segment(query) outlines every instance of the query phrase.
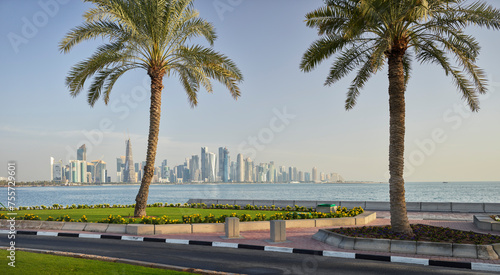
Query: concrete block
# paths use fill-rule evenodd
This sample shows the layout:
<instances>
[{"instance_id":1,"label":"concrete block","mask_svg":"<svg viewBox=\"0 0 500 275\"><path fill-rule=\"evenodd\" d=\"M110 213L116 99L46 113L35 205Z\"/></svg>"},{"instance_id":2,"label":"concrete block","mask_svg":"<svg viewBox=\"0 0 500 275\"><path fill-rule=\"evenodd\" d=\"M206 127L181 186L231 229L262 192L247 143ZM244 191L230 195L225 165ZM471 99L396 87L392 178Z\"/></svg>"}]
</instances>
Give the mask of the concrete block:
<instances>
[{"instance_id":1,"label":"concrete block","mask_svg":"<svg viewBox=\"0 0 500 275\"><path fill-rule=\"evenodd\" d=\"M273 205L273 200L254 200L253 203L253 205L258 206L268 206L268 207L272 205Z\"/></svg>"},{"instance_id":2,"label":"concrete block","mask_svg":"<svg viewBox=\"0 0 500 275\"><path fill-rule=\"evenodd\" d=\"M477 258L480 259L496 260L499 259L499 255L495 252L494 248L490 245L477 245Z\"/></svg>"},{"instance_id":3,"label":"concrete block","mask_svg":"<svg viewBox=\"0 0 500 275\"><path fill-rule=\"evenodd\" d=\"M282 220L274 220L270 221L270 238L271 242L285 242L286 240L286 221Z\"/></svg>"},{"instance_id":4,"label":"concrete block","mask_svg":"<svg viewBox=\"0 0 500 275\"><path fill-rule=\"evenodd\" d=\"M127 224L109 224L107 229L106 232L106 233L110 233L125 234L126 232Z\"/></svg>"},{"instance_id":5,"label":"concrete block","mask_svg":"<svg viewBox=\"0 0 500 275\"><path fill-rule=\"evenodd\" d=\"M136 235L154 235L155 230L154 225L150 224L128 224L126 228L126 232L127 234Z\"/></svg>"},{"instance_id":6,"label":"concrete block","mask_svg":"<svg viewBox=\"0 0 500 275\"><path fill-rule=\"evenodd\" d=\"M500 243L495 243L497 244L493 244L491 245L497 254L498 255L500 256Z\"/></svg>"},{"instance_id":7,"label":"concrete block","mask_svg":"<svg viewBox=\"0 0 500 275\"><path fill-rule=\"evenodd\" d=\"M336 212L338 207L336 206L329 206L331 207L325 206L317 206L316 208L316 212L325 213L327 213Z\"/></svg>"},{"instance_id":8,"label":"concrete block","mask_svg":"<svg viewBox=\"0 0 500 275\"><path fill-rule=\"evenodd\" d=\"M285 208L287 206L293 207L294 205L294 201L292 200L275 200L274 199L273 204L277 207Z\"/></svg>"},{"instance_id":9,"label":"concrete block","mask_svg":"<svg viewBox=\"0 0 500 275\"><path fill-rule=\"evenodd\" d=\"M8 228L10 227L9 220L7 219L0 219L0 228Z\"/></svg>"},{"instance_id":10,"label":"concrete block","mask_svg":"<svg viewBox=\"0 0 500 275\"><path fill-rule=\"evenodd\" d=\"M192 224L192 233L210 233L221 232L225 232L225 225L222 223L200 223L196 224Z\"/></svg>"},{"instance_id":11,"label":"concrete block","mask_svg":"<svg viewBox=\"0 0 500 275\"><path fill-rule=\"evenodd\" d=\"M463 203L451 202L452 212L456 212L475 213L483 213L484 211L484 204L482 203Z\"/></svg>"},{"instance_id":12,"label":"concrete block","mask_svg":"<svg viewBox=\"0 0 500 275\"><path fill-rule=\"evenodd\" d=\"M330 232L326 238L325 239L325 243L335 247L339 247L340 243L343 241L344 237L344 236Z\"/></svg>"},{"instance_id":13,"label":"concrete block","mask_svg":"<svg viewBox=\"0 0 500 275\"><path fill-rule=\"evenodd\" d=\"M491 230L494 231L500 231L500 222L492 222L491 225Z\"/></svg>"},{"instance_id":14,"label":"concrete block","mask_svg":"<svg viewBox=\"0 0 500 275\"><path fill-rule=\"evenodd\" d=\"M421 211L426 212L431 212L435 211L440 212L451 212L451 202L421 202Z\"/></svg>"},{"instance_id":15,"label":"concrete block","mask_svg":"<svg viewBox=\"0 0 500 275\"><path fill-rule=\"evenodd\" d=\"M220 199L222 200L217 200L217 204L221 204L225 205L226 204L231 205L235 205L235 200L234 200ZM210 206L210 204L207 204L207 206Z\"/></svg>"},{"instance_id":16,"label":"concrete block","mask_svg":"<svg viewBox=\"0 0 500 275\"><path fill-rule=\"evenodd\" d=\"M355 238L344 236L341 241L338 245L339 248L343 249L354 250Z\"/></svg>"},{"instance_id":17,"label":"concrete block","mask_svg":"<svg viewBox=\"0 0 500 275\"><path fill-rule=\"evenodd\" d=\"M376 212L369 211L365 211L365 212L359 215L354 217L355 219L356 225L364 225L376 220Z\"/></svg>"},{"instance_id":18,"label":"concrete block","mask_svg":"<svg viewBox=\"0 0 500 275\"><path fill-rule=\"evenodd\" d=\"M106 232L107 228L108 228L109 224L105 223L86 223L86 225L84 229L84 231L95 232Z\"/></svg>"},{"instance_id":19,"label":"concrete block","mask_svg":"<svg viewBox=\"0 0 500 275\"><path fill-rule=\"evenodd\" d=\"M155 225L154 228L154 234L156 235L171 234L191 234L192 232L192 225L190 224L165 224L161 225Z\"/></svg>"},{"instance_id":20,"label":"concrete block","mask_svg":"<svg viewBox=\"0 0 500 275\"><path fill-rule=\"evenodd\" d=\"M500 203L484 203L484 212L488 213L492 213L496 214L500 213Z\"/></svg>"},{"instance_id":21,"label":"concrete block","mask_svg":"<svg viewBox=\"0 0 500 275\"><path fill-rule=\"evenodd\" d=\"M295 200L294 203L294 205L296 205L300 207L315 208L317 207L316 201L309 201ZM293 208L293 205L292 206Z\"/></svg>"},{"instance_id":22,"label":"concrete block","mask_svg":"<svg viewBox=\"0 0 500 275\"><path fill-rule=\"evenodd\" d=\"M321 242L326 242L324 241L328 238L329 234L326 231L326 230L321 229L311 237L315 240L317 240Z\"/></svg>"},{"instance_id":23,"label":"concrete block","mask_svg":"<svg viewBox=\"0 0 500 275\"><path fill-rule=\"evenodd\" d=\"M390 209L390 204L389 202L373 201L366 201L366 207L363 209L368 210L372 210L385 211L389 211Z\"/></svg>"},{"instance_id":24,"label":"concrete block","mask_svg":"<svg viewBox=\"0 0 500 275\"><path fill-rule=\"evenodd\" d=\"M366 202L364 201L341 201L340 204L341 207L345 207L349 209L351 209L355 207L362 207L364 210L366 207Z\"/></svg>"},{"instance_id":25,"label":"concrete block","mask_svg":"<svg viewBox=\"0 0 500 275\"><path fill-rule=\"evenodd\" d=\"M86 225L86 223L76 222L65 222L65 223L62 228L62 230L80 231L83 231Z\"/></svg>"},{"instance_id":26,"label":"concrete block","mask_svg":"<svg viewBox=\"0 0 500 275\"><path fill-rule=\"evenodd\" d=\"M53 221L42 221L40 228L41 229L59 230L61 230L62 229L65 222Z\"/></svg>"},{"instance_id":27,"label":"concrete block","mask_svg":"<svg viewBox=\"0 0 500 275\"><path fill-rule=\"evenodd\" d=\"M244 207L248 204L253 205L253 200L235 200L234 204L241 206L242 209L244 209Z\"/></svg>"},{"instance_id":28,"label":"concrete block","mask_svg":"<svg viewBox=\"0 0 500 275\"><path fill-rule=\"evenodd\" d=\"M316 223L314 219L299 219L295 220L287 220L285 221L287 229L288 228L308 228L315 227L316 225Z\"/></svg>"},{"instance_id":29,"label":"concrete block","mask_svg":"<svg viewBox=\"0 0 500 275\"><path fill-rule=\"evenodd\" d=\"M375 251L390 252L391 242L391 240L387 239L379 239L359 238L355 238L354 243L354 249L357 250Z\"/></svg>"},{"instance_id":30,"label":"concrete block","mask_svg":"<svg viewBox=\"0 0 500 275\"><path fill-rule=\"evenodd\" d=\"M406 202L407 211L421 211L421 202Z\"/></svg>"},{"instance_id":31,"label":"concrete block","mask_svg":"<svg viewBox=\"0 0 500 275\"><path fill-rule=\"evenodd\" d=\"M416 241L398 240L391 240L391 245L390 252L393 253L417 254L417 243Z\"/></svg>"},{"instance_id":32,"label":"concrete block","mask_svg":"<svg viewBox=\"0 0 500 275\"><path fill-rule=\"evenodd\" d=\"M477 259L478 255L477 254L477 246L473 244L453 244L453 257L469 258L473 258Z\"/></svg>"},{"instance_id":33,"label":"concrete block","mask_svg":"<svg viewBox=\"0 0 500 275\"><path fill-rule=\"evenodd\" d=\"M251 231L266 230L270 230L270 222L268 221L254 221L252 222L240 222L239 226L240 230L240 232L245 231Z\"/></svg>"},{"instance_id":34,"label":"concrete block","mask_svg":"<svg viewBox=\"0 0 500 275\"><path fill-rule=\"evenodd\" d=\"M40 220L16 220L16 222L15 226L17 230L22 229L39 229L42 223L42 221Z\"/></svg>"},{"instance_id":35,"label":"concrete block","mask_svg":"<svg viewBox=\"0 0 500 275\"><path fill-rule=\"evenodd\" d=\"M240 238L239 219L240 218L234 217L227 217L226 216L224 225L225 227L225 237L228 238Z\"/></svg>"},{"instance_id":36,"label":"concrete block","mask_svg":"<svg viewBox=\"0 0 500 275\"><path fill-rule=\"evenodd\" d=\"M451 243L447 243L425 242L419 242L421 241L417 242L417 254L422 255L430 255L441 256L452 257L453 254L452 245Z\"/></svg>"},{"instance_id":37,"label":"concrete block","mask_svg":"<svg viewBox=\"0 0 500 275\"><path fill-rule=\"evenodd\" d=\"M490 217L483 215L474 215L474 220L473 218L474 225L480 229L490 231L492 230L492 221L493 221Z\"/></svg>"}]
</instances>

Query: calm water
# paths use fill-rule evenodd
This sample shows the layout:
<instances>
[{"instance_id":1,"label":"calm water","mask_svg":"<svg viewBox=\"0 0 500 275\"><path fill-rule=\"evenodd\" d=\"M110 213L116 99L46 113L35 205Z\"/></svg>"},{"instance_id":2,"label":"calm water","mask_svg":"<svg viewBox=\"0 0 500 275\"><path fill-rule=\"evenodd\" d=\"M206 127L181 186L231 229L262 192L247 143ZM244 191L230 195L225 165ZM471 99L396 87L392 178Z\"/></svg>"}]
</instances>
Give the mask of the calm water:
<instances>
[{"instance_id":1,"label":"calm water","mask_svg":"<svg viewBox=\"0 0 500 275\"><path fill-rule=\"evenodd\" d=\"M149 203L159 202L178 203L184 203L191 198L230 199L322 200L336 200L389 201L389 184L239 184L235 185L227 184L214 184L212 185L154 185L150 186ZM116 186L94 186L20 187L16 188L16 206L24 206L62 204L100 204L104 203L115 204L130 204L135 203L135 197L139 189L139 185L118 185ZM447 202L500 202L500 182L452 182L448 183L434 182L412 183L406 183L406 201ZM6 205L7 199L7 188L0 188L0 202Z\"/></svg>"}]
</instances>

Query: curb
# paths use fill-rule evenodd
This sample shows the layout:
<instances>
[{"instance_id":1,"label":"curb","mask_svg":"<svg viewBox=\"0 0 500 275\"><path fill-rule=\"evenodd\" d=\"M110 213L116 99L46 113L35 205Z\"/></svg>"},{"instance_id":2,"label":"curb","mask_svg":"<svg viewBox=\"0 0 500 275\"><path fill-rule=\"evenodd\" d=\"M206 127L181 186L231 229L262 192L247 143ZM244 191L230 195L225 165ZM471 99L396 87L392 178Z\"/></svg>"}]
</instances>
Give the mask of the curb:
<instances>
[{"instance_id":1,"label":"curb","mask_svg":"<svg viewBox=\"0 0 500 275\"><path fill-rule=\"evenodd\" d=\"M42 236L65 237L88 238L105 239L112 239L128 241L155 242L163 242L171 244L197 245L206 246L256 250L284 253L315 255L328 257L358 259L391 262L423 265L458 268L482 271L493 271L500 272L500 265L483 263L469 262L442 261L419 258L392 256L373 255L361 253L344 252L321 250L315 250L291 248L284 247L255 245L232 243L220 242L202 241L179 239L173 239L146 237L126 236L99 234L77 233L54 232L36 231L24 231L20 230L15 233L21 235L33 235ZM0 230L0 234L9 234L10 230ZM137 261L121 259L132 263ZM225 273L205 273L208 274L227 274Z\"/></svg>"},{"instance_id":2,"label":"curb","mask_svg":"<svg viewBox=\"0 0 500 275\"><path fill-rule=\"evenodd\" d=\"M69 257L87 259L126 264L160 269L171 270L183 272L187 272L205 275L238 275L235 273L230 273L215 271L199 269L183 267L171 265L148 262L128 259L111 257L94 255L90 254L68 252L49 250L34 249L26 248L17 248L15 250L35 253ZM0 247L1 250L5 250L9 247Z\"/></svg>"}]
</instances>

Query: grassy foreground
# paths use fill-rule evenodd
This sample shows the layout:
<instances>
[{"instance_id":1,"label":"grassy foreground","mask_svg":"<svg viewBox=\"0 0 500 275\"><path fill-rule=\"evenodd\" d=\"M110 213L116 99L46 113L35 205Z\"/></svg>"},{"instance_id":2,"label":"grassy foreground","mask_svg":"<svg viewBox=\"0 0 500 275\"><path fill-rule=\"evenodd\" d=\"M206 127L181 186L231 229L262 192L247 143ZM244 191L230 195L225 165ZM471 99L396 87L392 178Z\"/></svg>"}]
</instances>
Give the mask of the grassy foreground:
<instances>
[{"instance_id":1,"label":"grassy foreground","mask_svg":"<svg viewBox=\"0 0 500 275\"><path fill-rule=\"evenodd\" d=\"M50 275L80 274L84 275L91 274L153 274L183 275L192 273L181 272L169 270L160 269L117 263L86 259L35 253L20 251L16 251L15 267L8 266L9 259L7 257L9 253L5 250L0 250L1 265L0 269L2 274L52 274Z\"/></svg>"}]
</instances>

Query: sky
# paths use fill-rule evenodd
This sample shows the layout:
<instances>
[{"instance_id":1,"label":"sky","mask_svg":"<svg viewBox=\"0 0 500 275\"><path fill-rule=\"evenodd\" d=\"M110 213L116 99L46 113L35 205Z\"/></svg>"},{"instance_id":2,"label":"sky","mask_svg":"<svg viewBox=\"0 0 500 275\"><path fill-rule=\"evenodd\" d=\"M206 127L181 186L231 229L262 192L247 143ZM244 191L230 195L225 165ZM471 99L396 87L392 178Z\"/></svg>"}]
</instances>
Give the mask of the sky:
<instances>
[{"instance_id":1,"label":"sky","mask_svg":"<svg viewBox=\"0 0 500 275\"><path fill-rule=\"evenodd\" d=\"M274 161L278 166L294 166L309 173L314 166L324 173L337 172L347 180L388 181L389 116L387 68L372 77L363 90L354 109L346 112L344 105L347 89L354 75L350 75L332 86L323 85L333 58L325 61L312 72L304 73L299 69L300 59L311 43L318 38L317 31L305 26L305 14L323 5L322 0L199 0L194 2L202 17L214 24L218 37L213 48L232 59L243 73L244 80L241 84L241 97L235 101L223 86L214 82L214 93L198 92L198 107L190 108L186 95L176 78L165 78L162 99L162 111L156 164L167 158L169 167L178 165L205 146L216 154L219 147L228 147L232 161L240 153L257 163ZM84 143L87 147L87 160L104 159L113 181L116 177L116 158L125 154L125 139L131 138L135 163L145 160L149 122L149 80L144 70L129 71L115 84L108 106L101 100L92 108L87 104L85 91L73 99L65 85L65 78L71 66L91 55L101 41L90 41L77 45L68 55L58 51L58 43L70 30L83 22L82 15L91 6L87 3L65 0L1 0L0 5L0 76L2 103L0 110L0 161L5 168L0 177L7 176L7 162L16 161L19 181L48 180L50 175L50 157L66 162L76 158L76 149ZM414 64L413 74L406 92L406 109L405 181L499 181L500 151L500 72L497 68L500 61L500 33L485 29L469 28L466 32L474 35L483 48L477 64L486 71L489 81L489 93L481 98L481 111L472 114L465 106L451 79L438 66ZM488 0L490 4L500 9L498 1Z\"/></svg>"}]
</instances>

